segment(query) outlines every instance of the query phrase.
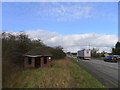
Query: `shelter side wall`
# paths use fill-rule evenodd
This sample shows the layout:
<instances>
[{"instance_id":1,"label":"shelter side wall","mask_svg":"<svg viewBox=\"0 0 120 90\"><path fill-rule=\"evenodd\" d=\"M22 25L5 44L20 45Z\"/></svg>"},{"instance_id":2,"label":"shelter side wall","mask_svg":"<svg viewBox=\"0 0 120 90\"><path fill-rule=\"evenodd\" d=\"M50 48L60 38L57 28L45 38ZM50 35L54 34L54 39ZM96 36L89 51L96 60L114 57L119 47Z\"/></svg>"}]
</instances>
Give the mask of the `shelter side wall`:
<instances>
[{"instance_id":1,"label":"shelter side wall","mask_svg":"<svg viewBox=\"0 0 120 90\"><path fill-rule=\"evenodd\" d=\"M35 59L33 57L31 60L31 64L28 63L28 57L24 57L24 68L34 68L35 66Z\"/></svg>"},{"instance_id":2,"label":"shelter side wall","mask_svg":"<svg viewBox=\"0 0 120 90\"><path fill-rule=\"evenodd\" d=\"M49 67L51 65L52 59L49 59L49 57L47 57L47 63Z\"/></svg>"},{"instance_id":3,"label":"shelter side wall","mask_svg":"<svg viewBox=\"0 0 120 90\"><path fill-rule=\"evenodd\" d=\"M41 64L40 62L41 67L43 67L44 61L44 57L41 57Z\"/></svg>"},{"instance_id":4,"label":"shelter side wall","mask_svg":"<svg viewBox=\"0 0 120 90\"><path fill-rule=\"evenodd\" d=\"M35 67L35 58L32 58L32 60L31 67Z\"/></svg>"},{"instance_id":5,"label":"shelter side wall","mask_svg":"<svg viewBox=\"0 0 120 90\"><path fill-rule=\"evenodd\" d=\"M44 57L41 57L41 67L49 67L51 63L51 58L50 60L48 56L47 58L47 64L44 64Z\"/></svg>"}]
</instances>

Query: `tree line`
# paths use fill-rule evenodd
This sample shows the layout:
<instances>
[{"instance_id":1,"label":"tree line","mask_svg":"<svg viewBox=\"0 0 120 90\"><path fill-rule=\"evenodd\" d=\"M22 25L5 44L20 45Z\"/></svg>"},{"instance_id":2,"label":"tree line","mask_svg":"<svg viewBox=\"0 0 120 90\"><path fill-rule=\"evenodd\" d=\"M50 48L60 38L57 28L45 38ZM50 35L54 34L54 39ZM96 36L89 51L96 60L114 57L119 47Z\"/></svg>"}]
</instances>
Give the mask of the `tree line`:
<instances>
[{"instance_id":1,"label":"tree line","mask_svg":"<svg viewBox=\"0 0 120 90\"><path fill-rule=\"evenodd\" d=\"M112 48L112 53L115 55L120 55L120 42L118 41L115 46L115 48Z\"/></svg>"},{"instance_id":2,"label":"tree line","mask_svg":"<svg viewBox=\"0 0 120 90\"><path fill-rule=\"evenodd\" d=\"M53 59L60 59L65 57L67 55L62 51L62 47L61 46L57 46L53 48L54 47L50 47L44 44L40 39L36 40L33 40L28 37L29 36L24 33L20 33L16 35L14 35L10 33L3 32L2 35L2 57L3 61L10 61L15 63L20 64L24 61L22 61L23 59L23 54L24 54L29 51L37 47L45 48L46 49L51 52L52 56L53 54Z\"/></svg>"}]
</instances>

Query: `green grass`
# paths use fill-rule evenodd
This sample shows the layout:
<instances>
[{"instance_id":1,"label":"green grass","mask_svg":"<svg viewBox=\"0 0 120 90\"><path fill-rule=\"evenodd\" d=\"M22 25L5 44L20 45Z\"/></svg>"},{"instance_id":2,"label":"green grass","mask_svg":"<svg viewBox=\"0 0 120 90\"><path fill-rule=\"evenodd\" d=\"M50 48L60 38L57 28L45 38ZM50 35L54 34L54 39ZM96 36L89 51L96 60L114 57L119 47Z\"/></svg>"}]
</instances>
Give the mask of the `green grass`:
<instances>
[{"instance_id":1,"label":"green grass","mask_svg":"<svg viewBox=\"0 0 120 90\"><path fill-rule=\"evenodd\" d=\"M73 75L72 73L73 76L76 80L78 82L77 87L82 88L105 88L102 84L93 77L87 72L80 68L76 63L74 59L73 60L73 70L72 71ZM81 83L82 83L82 84L81 85Z\"/></svg>"},{"instance_id":2,"label":"green grass","mask_svg":"<svg viewBox=\"0 0 120 90\"><path fill-rule=\"evenodd\" d=\"M18 68L14 71L13 69L14 73L10 74L3 78L6 78L3 83L3 88L104 88L104 86L88 73L79 67L76 63L74 59L66 58L62 60L57 60L52 62L53 66L49 68L30 69L27 69L25 70L21 68ZM8 74L7 72L6 70L6 74Z\"/></svg>"}]
</instances>

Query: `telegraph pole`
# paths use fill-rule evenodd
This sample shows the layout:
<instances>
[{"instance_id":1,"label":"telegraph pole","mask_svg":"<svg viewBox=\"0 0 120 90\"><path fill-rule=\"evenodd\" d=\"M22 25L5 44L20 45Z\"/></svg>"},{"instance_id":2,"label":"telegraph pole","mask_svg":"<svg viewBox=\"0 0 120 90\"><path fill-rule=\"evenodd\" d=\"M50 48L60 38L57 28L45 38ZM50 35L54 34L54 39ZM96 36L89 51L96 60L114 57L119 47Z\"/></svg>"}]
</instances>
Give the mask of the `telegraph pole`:
<instances>
[{"instance_id":1,"label":"telegraph pole","mask_svg":"<svg viewBox=\"0 0 120 90\"><path fill-rule=\"evenodd\" d=\"M89 44L89 50L90 48L90 42Z\"/></svg>"}]
</instances>

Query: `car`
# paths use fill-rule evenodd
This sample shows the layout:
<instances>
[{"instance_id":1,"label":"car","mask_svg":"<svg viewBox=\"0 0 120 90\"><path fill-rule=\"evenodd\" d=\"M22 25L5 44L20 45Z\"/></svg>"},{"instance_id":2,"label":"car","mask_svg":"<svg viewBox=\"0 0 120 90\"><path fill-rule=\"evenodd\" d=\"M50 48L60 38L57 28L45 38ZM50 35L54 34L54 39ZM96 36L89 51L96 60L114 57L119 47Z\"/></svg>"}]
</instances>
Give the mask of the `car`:
<instances>
[{"instance_id":1,"label":"car","mask_svg":"<svg viewBox=\"0 0 120 90\"><path fill-rule=\"evenodd\" d=\"M117 62L118 60L118 55L113 55L112 60L112 62Z\"/></svg>"},{"instance_id":2,"label":"car","mask_svg":"<svg viewBox=\"0 0 120 90\"><path fill-rule=\"evenodd\" d=\"M117 61L120 61L120 55L117 55Z\"/></svg>"},{"instance_id":3,"label":"car","mask_svg":"<svg viewBox=\"0 0 120 90\"><path fill-rule=\"evenodd\" d=\"M117 58L120 59L120 55L118 55Z\"/></svg>"},{"instance_id":4,"label":"car","mask_svg":"<svg viewBox=\"0 0 120 90\"><path fill-rule=\"evenodd\" d=\"M117 62L118 60L117 56L118 57L117 55L112 55L110 56L106 56L104 60L105 61L107 61L110 62L108 61L113 62Z\"/></svg>"},{"instance_id":5,"label":"car","mask_svg":"<svg viewBox=\"0 0 120 90\"><path fill-rule=\"evenodd\" d=\"M106 56L104 60L105 61L111 60L112 58L112 56Z\"/></svg>"}]
</instances>

